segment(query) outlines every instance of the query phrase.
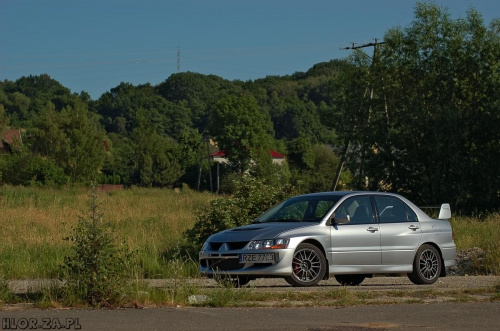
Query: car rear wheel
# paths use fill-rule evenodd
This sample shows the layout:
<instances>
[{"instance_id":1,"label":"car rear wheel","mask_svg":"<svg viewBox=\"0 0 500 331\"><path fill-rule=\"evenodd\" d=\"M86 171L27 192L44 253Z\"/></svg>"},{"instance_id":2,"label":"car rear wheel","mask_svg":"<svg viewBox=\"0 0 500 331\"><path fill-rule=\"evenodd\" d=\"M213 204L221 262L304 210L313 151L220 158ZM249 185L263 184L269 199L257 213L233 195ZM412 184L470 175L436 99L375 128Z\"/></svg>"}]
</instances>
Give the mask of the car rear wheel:
<instances>
[{"instance_id":1,"label":"car rear wheel","mask_svg":"<svg viewBox=\"0 0 500 331\"><path fill-rule=\"evenodd\" d=\"M341 285L346 286L356 286L362 283L365 278L365 275L358 275L354 274L352 275L336 275L334 276L335 278Z\"/></svg>"},{"instance_id":2,"label":"car rear wheel","mask_svg":"<svg viewBox=\"0 0 500 331\"><path fill-rule=\"evenodd\" d=\"M291 285L298 287L304 287L313 286L323 279L326 271L326 260L321 250L317 247L311 244L305 243L301 243L297 248L294 254L292 262L292 275L284 279Z\"/></svg>"},{"instance_id":3,"label":"car rear wheel","mask_svg":"<svg viewBox=\"0 0 500 331\"><path fill-rule=\"evenodd\" d=\"M441 272L442 263L441 258L439 252L435 247L431 245L425 244L418 249L414 259L413 266L413 271L407 274L409 279L415 284L421 285L422 284L432 284L437 281Z\"/></svg>"}]
</instances>

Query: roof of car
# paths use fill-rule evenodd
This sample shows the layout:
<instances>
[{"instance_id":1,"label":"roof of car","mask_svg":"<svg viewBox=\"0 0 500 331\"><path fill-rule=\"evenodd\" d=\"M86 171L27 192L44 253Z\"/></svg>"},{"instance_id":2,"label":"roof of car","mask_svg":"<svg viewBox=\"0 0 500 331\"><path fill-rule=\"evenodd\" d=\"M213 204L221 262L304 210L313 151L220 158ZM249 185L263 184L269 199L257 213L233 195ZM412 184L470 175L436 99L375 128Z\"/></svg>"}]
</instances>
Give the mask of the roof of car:
<instances>
[{"instance_id":1,"label":"roof of car","mask_svg":"<svg viewBox=\"0 0 500 331\"><path fill-rule=\"evenodd\" d=\"M328 191L326 192L320 192L312 193L301 195L302 196L343 196L351 194L371 194L392 195L398 195L393 193L388 192L372 191Z\"/></svg>"}]
</instances>

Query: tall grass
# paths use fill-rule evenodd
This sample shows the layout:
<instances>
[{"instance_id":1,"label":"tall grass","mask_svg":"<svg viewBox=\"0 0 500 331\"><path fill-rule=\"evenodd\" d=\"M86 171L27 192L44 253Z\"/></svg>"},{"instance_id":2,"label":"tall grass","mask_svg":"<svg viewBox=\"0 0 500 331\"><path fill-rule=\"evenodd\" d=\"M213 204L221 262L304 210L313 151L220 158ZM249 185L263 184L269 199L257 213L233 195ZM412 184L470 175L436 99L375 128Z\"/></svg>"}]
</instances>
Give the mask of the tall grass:
<instances>
[{"instance_id":1,"label":"tall grass","mask_svg":"<svg viewBox=\"0 0 500 331\"><path fill-rule=\"evenodd\" d=\"M82 213L88 209L87 203L90 189L82 188L59 189L1 186L0 191L0 278L11 279L36 278L51 278L58 277L63 258L68 254L69 244L63 238L68 236ZM113 222L119 237L125 240L130 249L137 250L144 275L149 278L172 278L195 275L198 269L196 256L184 261L174 260L169 252L175 251L180 242L182 233L193 226L197 216L202 210L207 208L214 197L209 194L187 190L177 191L166 189L131 188L126 190L98 194L105 220ZM485 262L489 271L494 274L500 274L500 213L494 213L479 217L454 217L451 222L455 233L455 239L458 249L478 247L486 252Z\"/></svg>"},{"instance_id":2,"label":"tall grass","mask_svg":"<svg viewBox=\"0 0 500 331\"><path fill-rule=\"evenodd\" d=\"M0 242L0 275L8 279L57 277L64 257L68 253L69 245L63 239L71 233L72 226L76 225L78 218L88 207L87 203L90 190L85 188L56 189L3 186L0 189L0 227L2 235ZM174 250L184 231L192 226L198 213L208 206L213 197L209 194L185 190L179 192L167 189L132 188L126 190L107 193L99 193L99 200L102 204L104 219L113 223L119 237L123 239L131 249L137 249L140 257L140 262L147 277L171 277L174 269L179 273L179 267L172 268L171 264L179 261L170 261L167 252ZM187 275L194 273L197 268L194 262L183 264L183 272Z\"/></svg>"},{"instance_id":3,"label":"tall grass","mask_svg":"<svg viewBox=\"0 0 500 331\"><path fill-rule=\"evenodd\" d=\"M496 275L500 275L500 213L491 213L491 214L473 217L464 217L460 216L452 218L451 222L454 232L455 242L457 246L457 249L467 249L475 247L479 247L485 252L484 263L483 267L491 273Z\"/></svg>"}]
</instances>

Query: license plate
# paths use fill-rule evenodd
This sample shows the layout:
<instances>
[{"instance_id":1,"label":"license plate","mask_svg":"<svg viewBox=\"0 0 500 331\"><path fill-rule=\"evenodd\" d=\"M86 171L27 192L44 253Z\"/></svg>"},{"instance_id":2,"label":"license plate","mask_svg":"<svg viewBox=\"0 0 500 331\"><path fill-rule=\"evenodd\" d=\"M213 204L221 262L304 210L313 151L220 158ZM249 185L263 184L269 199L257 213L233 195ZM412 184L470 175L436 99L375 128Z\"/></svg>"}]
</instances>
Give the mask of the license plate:
<instances>
[{"instance_id":1,"label":"license plate","mask_svg":"<svg viewBox=\"0 0 500 331\"><path fill-rule=\"evenodd\" d=\"M277 260L277 253L267 253L265 254L239 254L239 262L242 263L275 263Z\"/></svg>"}]
</instances>

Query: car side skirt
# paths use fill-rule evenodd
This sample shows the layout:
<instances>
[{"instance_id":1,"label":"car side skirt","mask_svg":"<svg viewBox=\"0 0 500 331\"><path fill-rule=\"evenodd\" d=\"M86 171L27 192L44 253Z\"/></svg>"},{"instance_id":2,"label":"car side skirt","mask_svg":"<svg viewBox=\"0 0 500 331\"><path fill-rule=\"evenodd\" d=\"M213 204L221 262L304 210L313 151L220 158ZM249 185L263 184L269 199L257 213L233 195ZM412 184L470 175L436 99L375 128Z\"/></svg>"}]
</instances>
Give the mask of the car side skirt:
<instances>
[{"instance_id":1,"label":"car side skirt","mask_svg":"<svg viewBox=\"0 0 500 331\"><path fill-rule=\"evenodd\" d=\"M365 265L361 266L357 265L329 266L329 274L367 274L390 273L407 273L412 271L412 265L411 264L407 265Z\"/></svg>"}]
</instances>

